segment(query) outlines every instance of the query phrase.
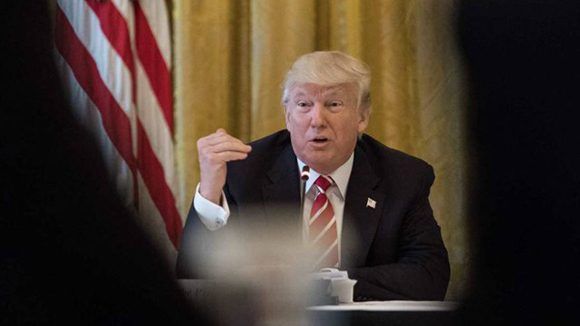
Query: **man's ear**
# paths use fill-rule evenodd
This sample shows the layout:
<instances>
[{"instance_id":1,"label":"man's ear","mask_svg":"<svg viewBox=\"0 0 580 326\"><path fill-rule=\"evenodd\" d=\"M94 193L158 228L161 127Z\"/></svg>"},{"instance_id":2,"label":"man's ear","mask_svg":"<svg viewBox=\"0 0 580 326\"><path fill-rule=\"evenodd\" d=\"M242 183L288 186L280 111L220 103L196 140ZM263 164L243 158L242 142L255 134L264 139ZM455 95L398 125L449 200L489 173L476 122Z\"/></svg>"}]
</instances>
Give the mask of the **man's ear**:
<instances>
[{"instance_id":1,"label":"man's ear","mask_svg":"<svg viewBox=\"0 0 580 326\"><path fill-rule=\"evenodd\" d=\"M358 125L358 132L361 133L367 128L369 122L370 114L370 108L365 108L361 107L360 109L359 107L360 115L359 114L360 119Z\"/></svg>"},{"instance_id":2,"label":"man's ear","mask_svg":"<svg viewBox=\"0 0 580 326\"><path fill-rule=\"evenodd\" d=\"M289 122L289 109L288 109L286 104L284 104L283 107L284 111L284 115L285 119L286 128L288 128Z\"/></svg>"}]
</instances>

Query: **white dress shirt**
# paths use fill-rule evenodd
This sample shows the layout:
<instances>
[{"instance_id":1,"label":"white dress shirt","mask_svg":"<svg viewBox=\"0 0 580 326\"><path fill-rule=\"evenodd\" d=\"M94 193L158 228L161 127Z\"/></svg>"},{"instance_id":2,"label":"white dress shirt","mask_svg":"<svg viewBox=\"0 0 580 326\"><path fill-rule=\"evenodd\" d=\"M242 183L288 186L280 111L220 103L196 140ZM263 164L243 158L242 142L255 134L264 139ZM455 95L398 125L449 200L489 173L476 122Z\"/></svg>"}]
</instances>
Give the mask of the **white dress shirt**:
<instances>
[{"instance_id":1,"label":"white dress shirt","mask_svg":"<svg viewBox=\"0 0 580 326\"><path fill-rule=\"evenodd\" d=\"M340 260L342 229L345 200L348 183L352 170L354 156L354 152L346 162L337 169L328 175L334 180L335 184L329 187L326 192L327 197L332 206L337 225L339 260ZM199 184L197 184L194 200L194 208L203 224L212 232L226 225L230 214L229 207L225 195L222 190L222 206L218 205L204 198L199 192ZM310 213L316 194L316 187L311 187L320 175L317 171L311 169L309 178L306 184L306 198L304 202L303 221L303 239L307 239L309 230L307 226ZM298 169L302 172L302 168L305 164L297 158Z\"/></svg>"}]
</instances>

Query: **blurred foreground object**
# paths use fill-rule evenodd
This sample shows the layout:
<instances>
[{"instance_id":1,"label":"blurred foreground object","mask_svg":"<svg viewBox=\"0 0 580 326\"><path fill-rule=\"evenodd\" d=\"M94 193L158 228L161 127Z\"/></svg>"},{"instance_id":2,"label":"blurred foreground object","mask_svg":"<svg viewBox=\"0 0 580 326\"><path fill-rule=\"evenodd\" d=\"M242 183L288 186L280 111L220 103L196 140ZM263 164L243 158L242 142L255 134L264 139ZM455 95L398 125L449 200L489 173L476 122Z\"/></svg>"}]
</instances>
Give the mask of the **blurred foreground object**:
<instances>
[{"instance_id":1,"label":"blurred foreground object","mask_svg":"<svg viewBox=\"0 0 580 326\"><path fill-rule=\"evenodd\" d=\"M580 77L580 5L577 1L462 1L459 10L459 38L471 82L470 120L472 135L471 157L476 169L473 176L471 214L474 218L470 229L475 249L472 284L462 321L465 325L530 324L553 325L577 325L580 321L578 306L580 302L580 221L577 216L580 211L580 140L578 124L580 120L578 89Z\"/></svg>"},{"instance_id":2,"label":"blurred foreground object","mask_svg":"<svg viewBox=\"0 0 580 326\"><path fill-rule=\"evenodd\" d=\"M179 280L193 302L219 317L217 321L224 325L307 325L306 307L312 304L313 281L307 276L312 262L302 249L302 243L296 238L281 236L277 229L271 228L260 234L253 232L230 234L226 237L222 235L217 238L225 241L216 241L209 256L200 251L194 254L198 256L205 256L206 260L199 272L203 280ZM206 248L199 246L197 252ZM326 293L327 289L316 288Z\"/></svg>"},{"instance_id":3,"label":"blurred foreground object","mask_svg":"<svg viewBox=\"0 0 580 326\"><path fill-rule=\"evenodd\" d=\"M2 55L0 62L2 83L0 133L0 325L24 324L121 325L187 325L208 323L184 299L165 260L152 244L116 194L115 187L107 181L104 164L94 140L75 121L64 99L53 60L53 48L46 2L3 2L0 12Z\"/></svg>"}]
</instances>

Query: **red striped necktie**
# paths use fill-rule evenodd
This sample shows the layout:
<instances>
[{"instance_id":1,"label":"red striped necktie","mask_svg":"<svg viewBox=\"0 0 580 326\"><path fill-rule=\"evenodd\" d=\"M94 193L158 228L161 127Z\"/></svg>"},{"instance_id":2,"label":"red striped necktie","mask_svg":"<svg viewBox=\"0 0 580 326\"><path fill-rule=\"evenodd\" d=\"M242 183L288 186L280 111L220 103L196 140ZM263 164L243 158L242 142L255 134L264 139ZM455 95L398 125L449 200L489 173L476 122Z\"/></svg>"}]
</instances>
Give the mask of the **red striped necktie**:
<instances>
[{"instance_id":1,"label":"red striped necktie","mask_svg":"<svg viewBox=\"0 0 580 326\"><path fill-rule=\"evenodd\" d=\"M332 206L326 195L326 190L332 185L333 181L330 177L321 175L314 183L318 190L309 217L309 244L313 247L316 259L315 261L314 270L318 270L325 267L338 267L339 263L338 240L337 225Z\"/></svg>"}]
</instances>

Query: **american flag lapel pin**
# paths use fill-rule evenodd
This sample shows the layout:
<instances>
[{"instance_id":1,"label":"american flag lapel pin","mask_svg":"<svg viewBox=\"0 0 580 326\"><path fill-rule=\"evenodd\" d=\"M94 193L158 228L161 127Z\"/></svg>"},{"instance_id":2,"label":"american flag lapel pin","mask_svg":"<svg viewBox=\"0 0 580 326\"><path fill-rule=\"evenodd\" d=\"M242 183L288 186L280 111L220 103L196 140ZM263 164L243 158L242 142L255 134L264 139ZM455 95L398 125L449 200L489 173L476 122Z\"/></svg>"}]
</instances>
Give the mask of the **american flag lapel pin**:
<instances>
[{"instance_id":1,"label":"american flag lapel pin","mask_svg":"<svg viewBox=\"0 0 580 326\"><path fill-rule=\"evenodd\" d=\"M376 206L376 201L369 197L368 199L367 197L367 202L366 207L370 207L374 209Z\"/></svg>"}]
</instances>

